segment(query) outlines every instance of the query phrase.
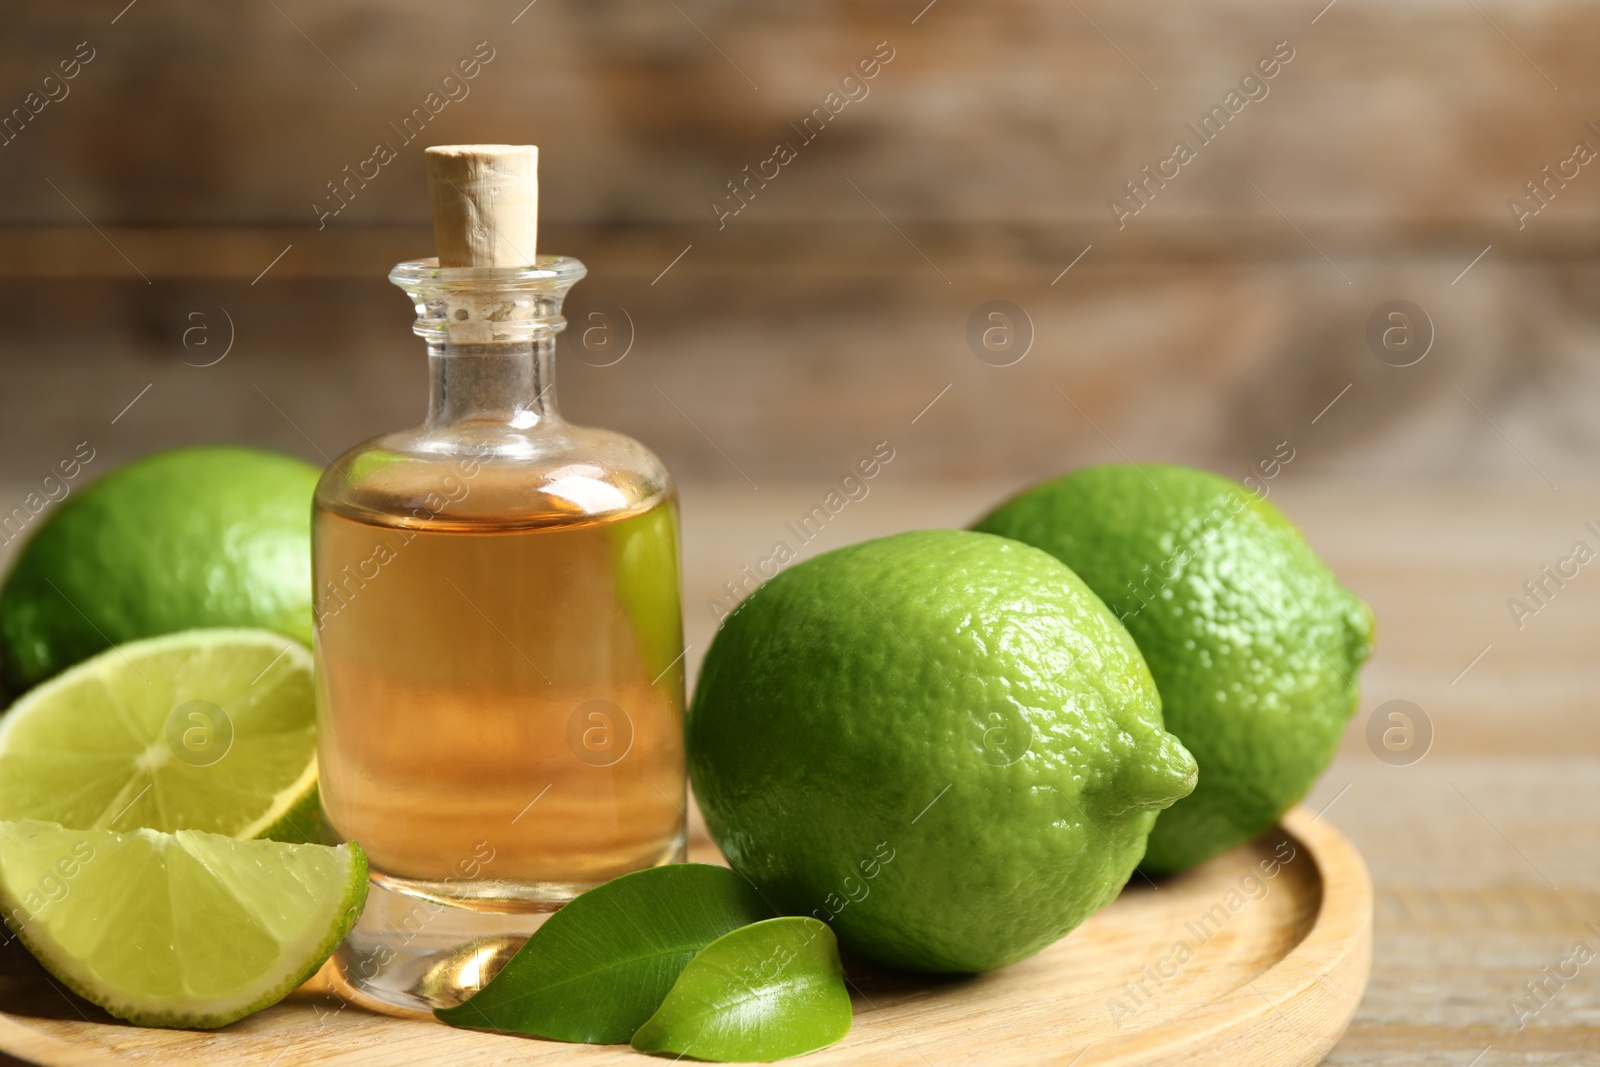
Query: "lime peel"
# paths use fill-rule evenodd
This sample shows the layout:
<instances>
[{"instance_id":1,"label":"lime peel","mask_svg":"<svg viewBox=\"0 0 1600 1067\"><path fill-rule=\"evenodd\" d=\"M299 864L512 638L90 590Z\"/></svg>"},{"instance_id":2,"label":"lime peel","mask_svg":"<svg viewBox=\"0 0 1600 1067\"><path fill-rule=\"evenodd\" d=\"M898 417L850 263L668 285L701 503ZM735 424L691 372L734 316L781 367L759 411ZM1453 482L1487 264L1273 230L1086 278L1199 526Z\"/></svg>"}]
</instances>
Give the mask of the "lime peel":
<instances>
[{"instance_id":1,"label":"lime peel","mask_svg":"<svg viewBox=\"0 0 1600 1067\"><path fill-rule=\"evenodd\" d=\"M848 953L894 969L959 973L995 969L1029 956L1061 937L1115 896L1135 868L1156 813L1194 789L1195 761L1162 726L1157 688L1131 638L1098 597L1064 565L1041 550L987 534L937 529L900 534L828 552L781 572L725 620L707 653L684 729L690 774L708 829L733 867L750 879L779 912L826 920Z\"/></svg>"},{"instance_id":2,"label":"lime peel","mask_svg":"<svg viewBox=\"0 0 1600 1067\"><path fill-rule=\"evenodd\" d=\"M1087 467L1033 487L994 510L975 527L1041 548L1067 564L1118 614L1137 643L1160 690L1166 725L1194 755L1201 770L1197 789L1158 816L1141 866L1159 874L1185 870L1265 831L1307 792L1335 754L1346 725L1358 706L1357 673L1372 651L1374 620L1370 608L1340 583L1289 519L1264 498L1217 474L1182 466L1109 464Z\"/></svg>"}]
</instances>

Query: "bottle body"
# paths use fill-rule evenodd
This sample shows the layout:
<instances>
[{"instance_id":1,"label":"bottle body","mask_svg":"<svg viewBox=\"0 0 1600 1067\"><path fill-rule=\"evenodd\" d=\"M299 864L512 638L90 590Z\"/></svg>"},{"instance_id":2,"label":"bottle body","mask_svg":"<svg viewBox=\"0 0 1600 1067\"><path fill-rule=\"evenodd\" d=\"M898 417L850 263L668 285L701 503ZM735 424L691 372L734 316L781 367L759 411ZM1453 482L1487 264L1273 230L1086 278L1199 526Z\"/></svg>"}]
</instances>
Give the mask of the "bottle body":
<instances>
[{"instance_id":1,"label":"bottle body","mask_svg":"<svg viewBox=\"0 0 1600 1067\"><path fill-rule=\"evenodd\" d=\"M485 273L434 269L407 274L428 344L433 391L427 424L361 444L334 462L318 484L313 515L319 766L322 814L332 833L363 845L373 882L363 917L334 960L349 987L372 1007L418 1011L462 1000L482 984L548 912L593 885L633 870L683 859L685 845L684 678L676 495L666 470L648 449L623 435L565 424L554 407L551 385L559 297L573 278L471 276L446 298L429 303L436 277ZM522 298L537 313L501 330L507 307Z\"/></svg>"},{"instance_id":2,"label":"bottle body","mask_svg":"<svg viewBox=\"0 0 1600 1067\"><path fill-rule=\"evenodd\" d=\"M547 501L465 521L442 512L425 518L352 506L335 475L320 492L314 516L321 724L319 748L324 816L337 835L362 842L375 877L418 884L441 896L537 906L562 902L591 884L679 857L683 803L681 616L678 599L676 502L669 489L600 515L550 513ZM441 486L515 499L517 474L469 456Z\"/></svg>"}]
</instances>

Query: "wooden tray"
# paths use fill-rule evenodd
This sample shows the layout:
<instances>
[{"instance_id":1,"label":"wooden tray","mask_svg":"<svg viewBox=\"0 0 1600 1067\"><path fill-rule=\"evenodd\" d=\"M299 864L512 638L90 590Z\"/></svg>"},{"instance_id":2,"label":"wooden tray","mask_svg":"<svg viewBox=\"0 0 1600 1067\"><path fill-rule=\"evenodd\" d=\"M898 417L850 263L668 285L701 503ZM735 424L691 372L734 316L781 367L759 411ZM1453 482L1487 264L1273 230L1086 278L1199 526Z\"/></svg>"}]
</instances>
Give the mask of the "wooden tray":
<instances>
[{"instance_id":1,"label":"wooden tray","mask_svg":"<svg viewBox=\"0 0 1600 1067\"><path fill-rule=\"evenodd\" d=\"M1076 1067L1235 1067L1283 1067L1318 1064L1344 1031L1362 995L1371 964L1372 886L1362 858L1336 829L1296 808L1274 832L1181 876L1152 884L1138 875L1116 901L1061 942L1032 959L984 976L932 980L885 974L855 975L855 1026L842 1043L803 1060L809 1066L856 1064L938 1067L946 1063L1023 1064L1054 1063ZM0 1051L48 1065L230 1063L258 1065L500 1063L647 1065L652 1061L624 1047L576 1045L474 1032L366 1013L332 995L318 977L280 1004L221 1031L145 1030L122 1024L62 989L15 942L0 952Z\"/></svg>"}]
</instances>

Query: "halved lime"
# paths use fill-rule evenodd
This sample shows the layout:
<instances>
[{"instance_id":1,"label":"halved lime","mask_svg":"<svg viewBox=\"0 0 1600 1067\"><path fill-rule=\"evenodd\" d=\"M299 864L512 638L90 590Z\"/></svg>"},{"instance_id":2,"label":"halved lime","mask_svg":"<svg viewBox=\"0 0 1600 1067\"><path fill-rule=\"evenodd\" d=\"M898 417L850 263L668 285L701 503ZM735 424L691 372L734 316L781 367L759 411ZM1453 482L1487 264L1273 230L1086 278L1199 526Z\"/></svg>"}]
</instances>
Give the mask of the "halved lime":
<instances>
[{"instance_id":1,"label":"halved lime","mask_svg":"<svg viewBox=\"0 0 1600 1067\"><path fill-rule=\"evenodd\" d=\"M41 963L72 990L118 1017L143 1026L219 1028L278 1001L315 972L356 922L367 892L367 859L355 843L334 847L240 840L194 831L166 834L144 829L125 834L104 830L75 830L36 820L0 822L0 903L5 921Z\"/></svg>"},{"instance_id":2,"label":"halved lime","mask_svg":"<svg viewBox=\"0 0 1600 1067\"><path fill-rule=\"evenodd\" d=\"M119 645L69 670L27 694L0 720L0 819L41 819L78 829L205 831L237 838L270 837L293 842L316 839L315 717L311 654L300 643L265 630L209 629L188 631Z\"/></svg>"}]
</instances>

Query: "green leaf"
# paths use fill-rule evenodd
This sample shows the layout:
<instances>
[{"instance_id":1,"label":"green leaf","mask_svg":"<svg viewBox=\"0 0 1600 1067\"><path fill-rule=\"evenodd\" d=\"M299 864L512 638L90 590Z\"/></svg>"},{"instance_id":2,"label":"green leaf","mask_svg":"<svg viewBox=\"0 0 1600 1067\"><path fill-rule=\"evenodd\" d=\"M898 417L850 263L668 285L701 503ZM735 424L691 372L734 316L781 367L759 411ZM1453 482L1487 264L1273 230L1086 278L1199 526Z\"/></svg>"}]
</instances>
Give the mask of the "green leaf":
<instances>
[{"instance_id":1,"label":"green leaf","mask_svg":"<svg viewBox=\"0 0 1600 1067\"><path fill-rule=\"evenodd\" d=\"M826 924L809 917L783 917L749 925L722 936L699 953L684 970L657 1011L633 1034L632 1047L643 1052L668 1052L704 1061L770 1061L815 1051L839 1041L851 1028L851 1006L834 934Z\"/></svg>"},{"instance_id":2,"label":"green leaf","mask_svg":"<svg viewBox=\"0 0 1600 1067\"><path fill-rule=\"evenodd\" d=\"M699 951L731 930L772 917L774 912L745 878L726 868L701 864L672 864L625 875L589 890L552 915L486 986L463 1004L434 1011L437 1017L450 1025L527 1033L561 1040L600 1043L625 1043L661 1003L684 968Z\"/></svg>"}]
</instances>

